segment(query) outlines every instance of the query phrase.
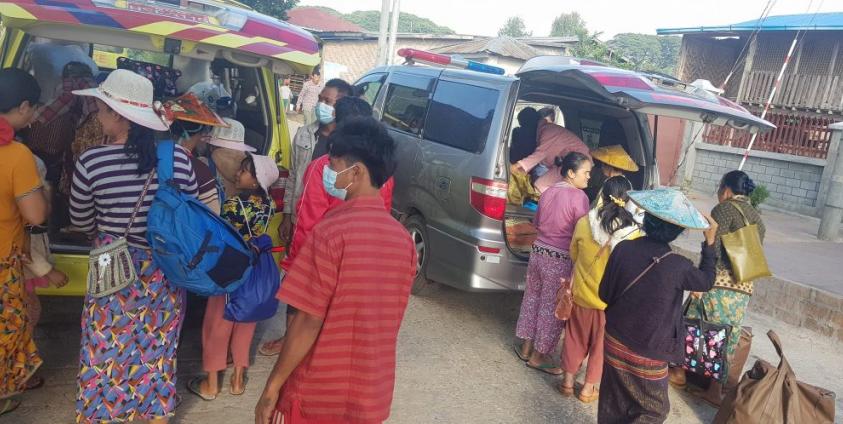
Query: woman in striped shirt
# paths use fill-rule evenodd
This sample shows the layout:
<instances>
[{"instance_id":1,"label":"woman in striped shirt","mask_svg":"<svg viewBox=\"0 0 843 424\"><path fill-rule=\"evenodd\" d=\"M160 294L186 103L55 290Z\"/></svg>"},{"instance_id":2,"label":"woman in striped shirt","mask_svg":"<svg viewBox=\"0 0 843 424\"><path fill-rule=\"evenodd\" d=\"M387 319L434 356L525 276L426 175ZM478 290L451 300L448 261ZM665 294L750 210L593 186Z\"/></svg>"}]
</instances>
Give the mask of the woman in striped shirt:
<instances>
[{"instance_id":1,"label":"woman in striped shirt","mask_svg":"<svg viewBox=\"0 0 843 424\"><path fill-rule=\"evenodd\" d=\"M153 176L133 222L130 218L147 180L157 163L154 130L162 131L168 129L152 108L153 88L149 81L129 71L116 70L97 88L74 92L97 98L98 118L111 144L93 147L81 155L76 165L71 190L71 219L73 224L93 235L96 245L108 243L123 234L130 227L127 239L139 279L116 293L102 297L85 296L83 314L77 401L77 422L90 423L142 420L152 423L166 423L176 406L176 351L184 312L185 292L167 282L160 270L150 269L151 256L146 238L147 214L158 187L157 177ZM197 184L187 151L177 146L174 161L174 180L183 191L196 196Z\"/></svg>"}]
</instances>

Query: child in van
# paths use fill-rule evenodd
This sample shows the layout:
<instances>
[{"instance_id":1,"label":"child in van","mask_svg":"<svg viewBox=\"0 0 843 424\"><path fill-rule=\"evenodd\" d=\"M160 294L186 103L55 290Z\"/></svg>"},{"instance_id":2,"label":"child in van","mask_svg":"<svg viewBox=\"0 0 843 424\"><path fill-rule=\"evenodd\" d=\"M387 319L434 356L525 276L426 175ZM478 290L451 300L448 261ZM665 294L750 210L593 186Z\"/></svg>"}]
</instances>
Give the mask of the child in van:
<instances>
[{"instance_id":1,"label":"child in van","mask_svg":"<svg viewBox=\"0 0 843 424\"><path fill-rule=\"evenodd\" d=\"M256 323L231 322L224 319L226 295L209 297L203 322L202 338L203 352L203 369L208 373L207 378L195 378L188 383L188 390L205 400L214 400L218 394L218 384L219 372L227 368L227 355L230 350L234 365L234 372L231 378L230 393L234 395L243 395L247 381L245 371L249 364L249 354ZM267 156L248 154L241 164L237 177L236 188L239 192L226 200L222 207L221 216L234 226L246 241L265 233L274 211L273 202L268 193L271 186L279 177L278 169L273 159Z\"/></svg>"},{"instance_id":2,"label":"child in van","mask_svg":"<svg viewBox=\"0 0 843 424\"><path fill-rule=\"evenodd\" d=\"M24 266L25 289L28 305L28 312L30 319L30 327L34 330L40 317L41 308L39 299L34 290L39 287L47 287L51 285L57 288L61 288L67 284L68 278L65 273L56 269L50 261L50 244L46 225L28 225L26 229L29 242L29 254L23 262ZM51 188L46 179L47 169L43 161L38 156L34 156L39 175L42 181L48 204L51 198Z\"/></svg>"}]
</instances>

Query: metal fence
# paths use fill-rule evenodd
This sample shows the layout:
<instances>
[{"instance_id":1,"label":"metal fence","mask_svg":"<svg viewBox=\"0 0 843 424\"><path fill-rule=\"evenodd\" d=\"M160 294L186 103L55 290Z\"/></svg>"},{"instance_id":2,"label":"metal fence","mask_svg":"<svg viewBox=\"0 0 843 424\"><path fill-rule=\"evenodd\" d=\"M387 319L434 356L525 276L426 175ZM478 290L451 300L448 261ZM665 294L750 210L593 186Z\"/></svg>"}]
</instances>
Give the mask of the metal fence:
<instances>
[{"instance_id":1,"label":"metal fence","mask_svg":"<svg viewBox=\"0 0 843 424\"><path fill-rule=\"evenodd\" d=\"M753 150L763 151L822 159L826 158L831 138L831 132L827 126L840 120L833 117L812 116L796 112L770 112L766 119L775 125L776 129L758 136L753 146ZM741 148L746 148L752 135L746 131L737 130L726 127L707 125L702 136L705 143Z\"/></svg>"}]
</instances>

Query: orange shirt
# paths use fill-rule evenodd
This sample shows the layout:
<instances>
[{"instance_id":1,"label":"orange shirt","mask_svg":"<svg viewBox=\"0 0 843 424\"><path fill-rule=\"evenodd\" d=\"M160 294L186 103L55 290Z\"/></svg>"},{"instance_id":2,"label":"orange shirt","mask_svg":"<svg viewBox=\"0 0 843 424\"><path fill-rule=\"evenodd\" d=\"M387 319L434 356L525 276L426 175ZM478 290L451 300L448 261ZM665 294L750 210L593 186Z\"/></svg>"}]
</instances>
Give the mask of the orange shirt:
<instances>
[{"instance_id":1,"label":"orange shirt","mask_svg":"<svg viewBox=\"0 0 843 424\"><path fill-rule=\"evenodd\" d=\"M23 144L16 142L0 146L0 261L19 253L24 240L24 220L17 205L17 199L32 193L41 187L42 183L38 173L34 157L30 150Z\"/></svg>"},{"instance_id":2,"label":"orange shirt","mask_svg":"<svg viewBox=\"0 0 843 424\"><path fill-rule=\"evenodd\" d=\"M282 283L278 298L302 312L322 318L324 322L314 346L284 384L277 408L280 412L289 414L299 408L303 418L317 422L380 423L388 418L392 402L395 374L397 337L407 304L416 268L415 249L408 233L384 208L383 199L378 196L348 200L328 212L323 220L316 225Z\"/></svg>"}]
</instances>

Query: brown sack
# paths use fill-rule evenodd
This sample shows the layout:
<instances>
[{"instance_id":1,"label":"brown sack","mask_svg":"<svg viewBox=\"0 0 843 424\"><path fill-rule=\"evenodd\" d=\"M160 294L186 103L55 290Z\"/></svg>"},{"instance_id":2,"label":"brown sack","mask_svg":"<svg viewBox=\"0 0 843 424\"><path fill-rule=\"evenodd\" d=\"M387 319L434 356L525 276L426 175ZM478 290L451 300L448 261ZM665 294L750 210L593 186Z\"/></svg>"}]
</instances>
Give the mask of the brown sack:
<instances>
[{"instance_id":1,"label":"brown sack","mask_svg":"<svg viewBox=\"0 0 843 424\"><path fill-rule=\"evenodd\" d=\"M735 388L736 388L743 373L743 368L748 358L751 347L753 334L752 333L752 328L743 326L745 327L741 327L741 333L740 338L734 353L729 359L729 372L725 387L725 391L730 391Z\"/></svg>"},{"instance_id":2,"label":"brown sack","mask_svg":"<svg viewBox=\"0 0 843 424\"><path fill-rule=\"evenodd\" d=\"M835 411L835 396L833 392L798 381L783 353L780 340L771 329L767 334L780 357L779 367L772 366L769 362L759 359L751 370L747 371L737 388L727 394L713 422L715 424L798 424L805 423L818 424L833 423Z\"/></svg>"}]
</instances>

